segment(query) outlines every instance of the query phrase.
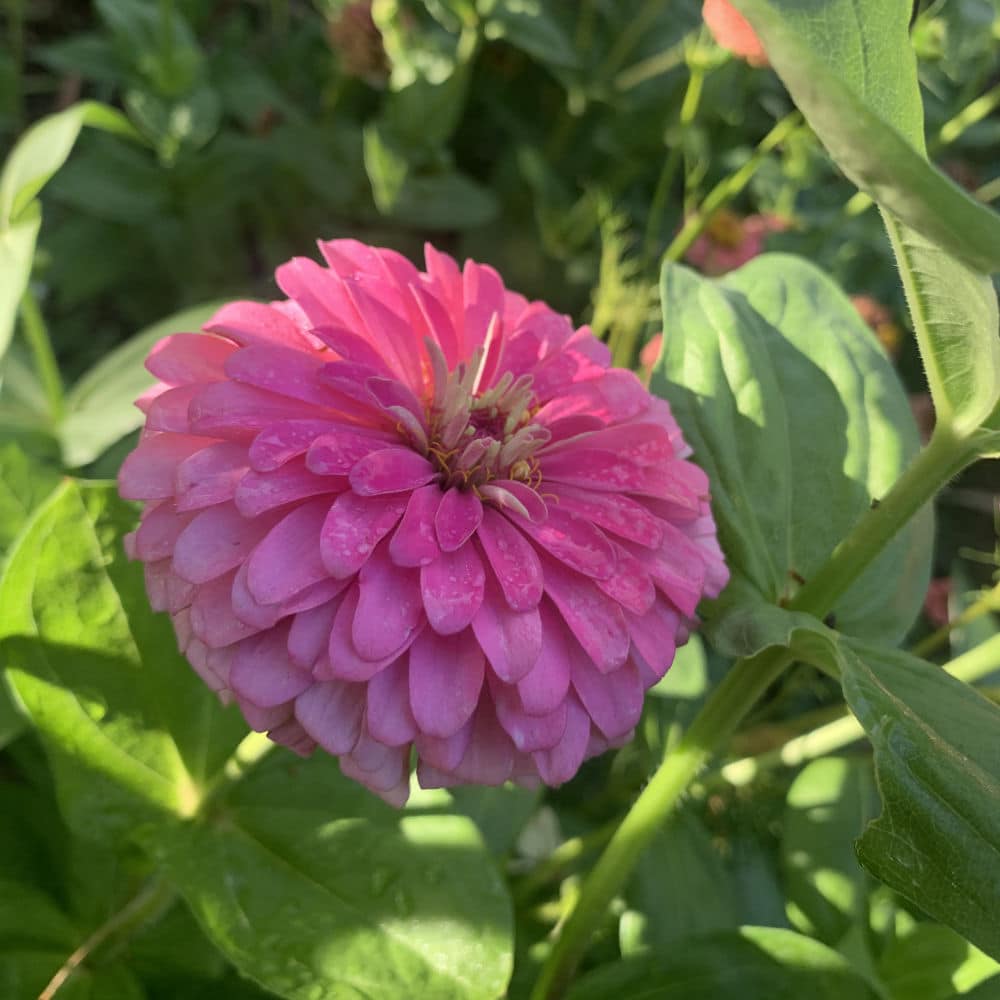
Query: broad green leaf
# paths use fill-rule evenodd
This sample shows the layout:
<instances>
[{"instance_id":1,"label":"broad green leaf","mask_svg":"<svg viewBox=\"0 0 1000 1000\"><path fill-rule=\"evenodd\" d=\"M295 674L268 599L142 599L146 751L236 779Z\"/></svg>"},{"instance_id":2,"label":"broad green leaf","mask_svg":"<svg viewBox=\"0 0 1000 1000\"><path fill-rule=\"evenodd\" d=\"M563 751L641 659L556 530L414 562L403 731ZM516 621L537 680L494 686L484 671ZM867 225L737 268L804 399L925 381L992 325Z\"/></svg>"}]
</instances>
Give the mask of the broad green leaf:
<instances>
[{"instance_id":1,"label":"broad green leaf","mask_svg":"<svg viewBox=\"0 0 1000 1000\"><path fill-rule=\"evenodd\" d=\"M137 823L163 821L166 817L191 815L198 806L204 785L218 771L246 729L234 709L224 710L178 653L168 619L150 611L139 565L126 560L121 537L135 525L135 510L118 499L112 484L79 485L67 480L39 510L11 554L0 588L2 652L15 692L42 737L52 765L61 804L71 828L95 837L130 834Z\"/></svg>"},{"instance_id":2,"label":"broad green leaf","mask_svg":"<svg viewBox=\"0 0 1000 1000\"><path fill-rule=\"evenodd\" d=\"M897 257L940 425L951 424L960 434L970 431L991 412L1000 395L1000 343L996 296L993 286L980 272L1000 269L1000 217L973 199L927 162L924 147L922 106L907 26L913 5L907 0L809 0L734 0L762 38L770 58L796 102L844 172L880 204Z\"/></svg>"},{"instance_id":3,"label":"broad green leaf","mask_svg":"<svg viewBox=\"0 0 1000 1000\"><path fill-rule=\"evenodd\" d=\"M928 163L924 154L923 124L915 61L907 31L912 5L908 0L733 0L734 6L748 18L764 44L773 65L835 161L853 181L893 215L974 268L986 272L1000 269L1000 218Z\"/></svg>"},{"instance_id":4,"label":"broad green leaf","mask_svg":"<svg viewBox=\"0 0 1000 1000\"><path fill-rule=\"evenodd\" d=\"M373 122L366 125L363 132L365 168L369 178L375 203L380 212L387 214L391 213L398 200L409 172L409 165L400 150L386 137L384 128Z\"/></svg>"},{"instance_id":5,"label":"broad green leaf","mask_svg":"<svg viewBox=\"0 0 1000 1000\"><path fill-rule=\"evenodd\" d=\"M737 928L738 924L734 887L720 855L704 825L689 811L682 810L660 829L641 856L625 895L629 910L623 915L619 932L622 955L627 956L646 949L662 952L675 948L690 935Z\"/></svg>"},{"instance_id":6,"label":"broad green leaf","mask_svg":"<svg viewBox=\"0 0 1000 1000\"><path fill-rule=\"evenodd\" d=\"M56 469L46 464L30 460L16 444L9 443L0 447L0 566L10 547L34 511L56 486L60 477Z\"/></svg>"},{"instance_id":7,"label":"broad green leaf","mask_svg":"<svg viewBox=\"0 0 1000 1000\"><path fill-rule=\"evenodd\" d=\"M879 977L887 988L891 1000L948 1000L955 993L964 994L981 983L1000 973L1000 966L948 927L930 923L917 923L909 934L891 942L881 956L878 965Z\"/></svg>"},{"instance_id":8,"label":"broad green leaf","mask_svg":"<svg viewBox=\"0 0 1000 1000\"><path fill-rule=\"evenodd\" d=\"M145 417L134 405L134 400L156 381L145 369L144 362L152 347L161 339L173 333L199 330L222 304L221 300L197 305L172 315L141 331L108 354L80 379L67 395L65 401L65 416L58 429L66 465L75 468L88 464L128 433L142 426Z\"/></svg>"},{"instance_id":9,"label":"broad green leaf","mask_svg":"<svg viewBox=\"0 0 1000 1000\"><path fill-rule=\"evenodd\" d=\"M938 667L902 653L860 643L838 643L838 655L846 699L872 741L883 812L856 844L860 860L870 872L942 923L947 924L993 958L1000 956L1000 708Z\"/></svg>"},{"instance_id":10,"label":"broad green leaf","mask_svg":"<svg viewBox=\"0 0 1000 1000\"><path fill-rule=\"evenodd\" d=\"M789 915L799 929L833 946L838 945L851 927L865 918L868 879L855 858L852 843L877 811L877 801L870 763L864 760L831 757L812 762L797 777L789 789L782 828L781 851L788 897Z\"/></svg>"},{"instance_id":11,"label":"broad green leaf","mask_svg":"<svg viewBox=\"0 0 1000 1000\"><path fill-rule=\"evenodd\" d=\"M689 939L668 951L645 954L600 967L581 978L569 992L568 1000L607 1000L616 997L650 1000L728 1000L736 996L744 1000L874 1000L877 995L840 955L822 944L790 931L775 928L745 927L738 931L724 932Z\"/></svg>"},{"instance_id":12,"label":"broad green leaf","mask_svg":"<svg viewBox=\"0 0 1000 1000\"><path fill-rule=\"evenodd\" d=\"M148 830L147 845L167 876L181 890L206 933L240 972L289 1000L309 1000L321 996L370 996L382 1000L492 998L502 995L511 972L512 940L510 906L506 891L472 821L458 815L411 814L393 810L341 774L334 760L322 755L303 762L278 751L232 791L212 822Z\"/></svg>"},{"instance_id":13,"label":"broad green leaf","mask_svg":"<svg viewBox=\"0 0 1000 1000\"><path fill-rule=\"evenodd\" d=\"M733 579L716 610L715 628L724 628L726 610L784 601L821 566L861 514L889 488L918 449L917 432L901 385L874 337L843 294L818 269L798 258L768 253L716 283L681 266L665 265L662 284L664 347L651 388L669 401L698 462L711 479L713 508ZM927 515L911 522L835 605L837 627L847 633L896 640L906 632L921 605L929 574L931 535Z\"/></svg>"}]
</instances>

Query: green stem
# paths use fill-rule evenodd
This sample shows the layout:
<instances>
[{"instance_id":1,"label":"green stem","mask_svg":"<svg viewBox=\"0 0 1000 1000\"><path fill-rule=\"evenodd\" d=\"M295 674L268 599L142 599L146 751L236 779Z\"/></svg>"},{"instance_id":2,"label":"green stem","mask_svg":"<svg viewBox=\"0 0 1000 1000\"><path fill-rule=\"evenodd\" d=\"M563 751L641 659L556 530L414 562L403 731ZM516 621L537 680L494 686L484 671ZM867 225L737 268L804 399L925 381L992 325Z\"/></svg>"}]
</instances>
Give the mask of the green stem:
<instances>
[{"instance_id":1,"label":"green stem","mask_svg":"<svg viewBox=\"0 0 1000 1000\"><path fill-rule=\"evenodd\" d=\"M738 661L711 695L674 751L669 754L624 819L594 868L584 882L580 896L555 942L532 994L532 1000L549 1000L562 996L578 963L612 899L625 883L636 861L676 804L691 781L716 749L729 739L739 722L793 658L786 649L769 649L746 661Z\"/></svg>"},{"instance_id":2,"label":"green stem","mask_svg":"<svg viewBox=\"0 0 1000 1000\"><path fill-rule=\"evenodd\" d=\"M802 124L802 115L797 111L793 111L777 122L757 146L753 154L743 166L717 184L708 194L699 208L687 218L682 228L663 254L662 262L676 262L684 256L720 208L741 193L757 171L765 161L768 154Z\"/></svg>"},{"instance_id":3,"label":"green stem","mask_svg":"<svg viewBox=\"0 0 1000 1000\"><path fill-rule=\"evenodd\" d=\"M986 203L990 203L1000 196L1000 176L999 176L979 187L974 193L976 198L982 202Z\"/></svg>"},{"instance_id":4,"label":"green stem","mask_svg":"<svg viewBox=\"0 0 1000 1000\"><path fill-rule=\"evenodd\" d=\"M42 314L37 301L30 289L26 289L20 303L21 328L32 355L34 363L45 393L50 417L53 423L58 423L64 414L64 390L57 362Z\"/></svg>"},{"instance_id":5,"label":"green stem","mask_svg":"<svg viewBox=\"0 0 1000 1000\"><path fill-rule=\"evenodd\" d=\"M944 645L951 633L955 630L973 622L991 612L1000 610L1000 581L993 587L984 593L974 602L954 619L932 633L914 645L912 651L914 655L923 657Z\"/></svg>"},{"instance_id":6,"label":"green stem","mask_svg":"<svg viewBox=\"0 0 1000 1000\"><path fill-rule=\"evenodd\" d=\"M823 566L801 589L789 603L789 610L806 612L822 617L830 611L836 601L897 533L936 493L949 479L964 467L973 456L965 443L939 427L926 448L921 451L884 498L865 513Z\"/></svg>"},{"instance_id":7,"label":"green stem","mask_svg":"<svg viewBox=\"0 0 1000 1000\"><path fill-rule=\"evenodd\" d=\"M972 126L985 118L1000 105L1000 84L998 84L975 99L944 124L930 144L930 153L934 153L954 142Z\"/></svg>"},{"instance_id":8,"label":"green stem","mask_svg":"<svg viewBox=\"0 0 1000 1000\"><path fill-rule=\"evenodd\" d=\"M647 0L631 20L616 41L603 64L598 71L598 79L605 80L611 78L620 68L655 20L662 8L662 0Z\"/></svg>"},{"instance_id":9,"label":"green stem","mask_svg":"<svg viewBox=\"0 0 1000 1000\"><path fill-rule=\"evenodd\" d=\"M73 975L101 945L113 936L123 937L128 936L164 911L174 901L175 891L158 877L147 882L143 889L120 910L94 931L66 960L39 995L39 1000L51 1000Z\"/></svg>"},{"instance_id":10,"label":"green stem","mask_svg":"<svg viewBox=\"0 0 1000 1000\"><path fill-rule=\"evenodd\" d=\"M684 39L670 47L633 65L619 73L614 81L615 91L625 92L673 69L684 62L688 39Z\"/></svg>"},{"instance_id":11,"label":"green stem","mask_svg":"<svg viewBox=\"0 0 1000 1000\"><path fill-rule=\"evenodd\" d=\"M542 860L519 881L513 894L516 902L525 902L540 888L556 878L590 852L604 846L612 837L618 828L619 820L617 818L583 835L571 838L554 849L550 855Z\"/></svg>"}]
</instances>

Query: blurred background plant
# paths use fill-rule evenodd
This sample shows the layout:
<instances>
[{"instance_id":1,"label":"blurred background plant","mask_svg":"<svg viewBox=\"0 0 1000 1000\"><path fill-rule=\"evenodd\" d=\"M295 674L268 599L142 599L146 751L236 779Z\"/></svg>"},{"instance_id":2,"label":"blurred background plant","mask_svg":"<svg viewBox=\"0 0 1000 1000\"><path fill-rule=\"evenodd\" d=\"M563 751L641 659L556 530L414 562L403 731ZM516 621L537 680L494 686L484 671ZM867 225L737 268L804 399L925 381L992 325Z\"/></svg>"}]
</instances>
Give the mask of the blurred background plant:
<instances>
[{"instance_id":1,"label":"blurred background plant","mask_svg":"<svg viewBox=\"0 0 1000 1000\"><path fill-rule=\"evenodd\" d=\"M838 280L895 362L925 430L934 422L892 255L876 210L833 167L773 73L720 48L703 21L701 0L225 0L6 1L0 53L0 144L9 148L31 123L87 99L120 109L128 122L112 131L86 128L44 192L44 219L13 341L0 363L0 555L60 470L113 477L139 422L130 404L146 383L139 362L152 342L173 329L195 328L220 299L273 296L272 268L292 255L312 253L313 239L350 236L417 256L423 241L497 266L510 287L550 302L607 339L620 365L652 364L662 324L656 287L661 259L682 259L709 274L724 273L766 249L803 254ZM832 888L801 867L795 844L816 848L833 834L808 810L818 803L846 827L870 812L871 772L853 756L789 772L781 749L840 710L836 687L814 671L799 667L739 736L732 753L765 762L749 784L710 774L648 861L592 959L671 942L684 933L748 923L790 924L869 962L895 997L947 997L906 980L907 965L933 938L945 966L972 988L985 965L949 930L927 930L858 872ZM521 923L515 997L575 885L573 871L594 851L725 665L694 642L651 699L638 741L589 765L570 786L483 820L511 863ZM920 4L912 23L933 158L985 203L1000 204L1000 0L934 0ZM980 462L940 497L934 588L912 638L940 660L969 650L996 632L996 469ZM24 859L81 928L117 905L72 858L34 742L0 712L0 797L33 803L3 836L19 845L7 865ZM135 947L148 996L175 996L193 986L142 937ZM222 968L209 948L194 977L221 989ZM189 919L172 912L179 953L195 938ZM665 881L676 887L667 907L643 887ZM128 859L101 860L128 883ZM817 856L816 864L841 872L844 859ZM711 906L677 907L684 892Z\"/></svg>"}]
</instances>

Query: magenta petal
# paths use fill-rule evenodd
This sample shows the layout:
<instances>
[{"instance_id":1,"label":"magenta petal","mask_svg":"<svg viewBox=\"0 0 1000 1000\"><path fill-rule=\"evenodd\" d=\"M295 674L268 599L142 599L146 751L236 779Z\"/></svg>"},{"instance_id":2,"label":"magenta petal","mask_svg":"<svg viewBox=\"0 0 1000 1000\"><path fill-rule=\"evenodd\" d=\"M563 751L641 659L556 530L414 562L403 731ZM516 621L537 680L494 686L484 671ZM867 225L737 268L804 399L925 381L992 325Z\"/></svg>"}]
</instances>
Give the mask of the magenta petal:
<instances>
[{"instance_id":1,"label":"magenta petal","mask_svg":"<svg viewBox=\"0 0 1000 1000\"><path fill-rule=\"evenodd\" d=\"M448 635L459 632L468 626L482 603L485 589L485 573L481 559L470 540L458 551L442 553L434 562L420 568L421 591L428 620L435 631L443 635Z\"/></svg>"},{"instance_id":2,"label":"magenta petal","mask_svg":"<svg viewBox=\"0 0 1000 1000\"><path fill-rule=\"evenodd\" d=\"M252 521L245 519L230 503L206 509L197 515L178 537L173 556L173 567L176 573L191 583L203 584L224 574L237 566L248 557L264 534L274 525L276 518L270 514Z\"/></svg>"},{"instance_id":3,"label":"magenta petal","mask_svg":"<svg viewBox=\"0 0 1000 1000\"><path fill-rule=\"evenodd\" d=\"M389 544L389 556L398 566L419 567L434 561L440 554L434 527L435 517L442 495L438 485L434 484L415 490L410 496L405 512Z\"/></svg>"},{"instance_id":4,"label":"magenta petal","mask_svg":"<svg viewBox=\"0 0 1000 1000\"><path fill-rule=\"evenodd\" d=\"M292 703L288 702L272 707L262 707L248 701L240 701L239 706L244 717L251 729L260 732L264 732L281 726L291 719Z\"/></svg>"},{"instance_id":5,"label":"magenta petal","mask_svg":"<svg viewBox=\"0 0 1000 1000\"><path fill-rule=\"evenodd\" d=\"M349 491L338 497L326 517L320 537L320 550L324 564L332 575L339 578L349 577L358 571L368 559L378 542L396 525L406 508L407 498L395 496L383 497L361 497Z\"/></svg>"},{"instance_id":6,"label":"magenta petal","mask_svg":"<svg viewBox=\"0 0 1000 1000\"><path fill-rule=\"evenodd\" d=\"M703 592L705 582L706 566L703 550L680 530L669 524L664 524L665 533L664 542L656 552L645 549L632 548L632 552L656 584L686 617L692 617Z\"/></svg>"},{"instance_id":7,"label":"magenta petal","mask_svg":"<svg viewBox=\"0 0 1000 1000\"><path fill-rule=\"evenodd\" d=\"M316 439L333 430L337 425L331 420L294 419L275 422L269 425L255 437L249 449L249 459L253 468L260 472L272 471L291 459L305 453Z\"/></svg>"},{"instance_id":8,"label":"magenta petal","mask_svg":"<svg viewBox=\"0 0 1000 1000\"><path fill-rule=\"evenodd\" d=\"M280 520L259 545L249 560L247 584L252 595L262 604L278 604L329 575L319 553L320 533L330 508L329 499L320 499L297 507Z\"/></svg>"},{"instance_id":9,"label":"magenta petal","mask_svg":"<svg viewBox=\"0 0 1000 1000\"><path fill-rule=\"evenodd\" d=\"M247 450L244 445L232 442L219 442L196 452L178 464L175 475L175 489L178 511L189 511L203 508L233 499L239 483L249 470Z\"/></svg>"},{"instance_id":10,"label":"magenta petal","mask_svg":"<svg viewBox=\"0 0 1000 1000\"><path fill-rule=\"evenodd\" d=\"M644 690L638 668L630 661L612 672L601 674L585 656L574 658L572 670L572 685L594 722L605 736L612 741L630 732L637 724L642 708Z\"/></svg>"},{"instance_id":11,"label":"magenta petal","mask_svg":"<svg viewBox=\"0 0 1000 1000\"><path fill-rule=\"evenodd\" d=\"M195 635L210 648L224 647L257 633L259 628L246 624L235 615L232 606L232 578L228 574L198 588L191 605L190 622Z\"/></svg>"},{"instance_id":12,"label":"magenta petal","mask_svg":"<svg viewBox=\"0 0 1000 1000\"><path fill-rule=\"evenodd\" d=\"M292 662L302 669L311 671L321 657L326 654L334 619L339 602L332 600L306 611L296 614L292 621L287 642L288 653Z\"/></svg>"},{"instance_id":13,"label":"magenta petal","mask_svg":"<svg viewBox=\"0 0 1000 1000\"><path fill-rule=\"evenodd\" d=\"M193 517L189 514L177 515L172 503L167 502L158 505L146 507L134 538L135 554L139 559L148 562L165 559L171 555L177 538Z\"/></svg>"},{"instance_id":14,"label":"magenta petal","mask_svg":"<svg viewBox=\"0 0 1000 1000\"><path fill-rule=\"evenodd\" d=\"M519 751L527 753L550 749L562 739L566 727L567 709L565 700L552 712L544 716L532 715L525 711L516 688L501 684L491 685L498 720Z\"/></svg>"},{"instance_id":15,"label":"magenta petal","mask_svg":"<svg viewBox=\"0 0 1000 1000\"><path fill-rule=\"evenodd\" d=\"M649 548L657 548L663 541L662 522L643 504L626 496L603 493L572 487L565 484L552 485L559 509L586 518L605 530Z\"/></svg>"},{"instance_id":16,"label":"magenta petal","mask_svg":"<svg viewBox=\"0 0 1000 1000\"><path fill-rule=\"evenodd\" d=\"M173 497L175 490L175 475L177 466L190 456L215 443L212 438L170 433L164 433L145 437L123 463L118 478L119 493L124 499L141 500L157 500Z\"/></svg>"},{"instance_id":17,"label":"magenta petal","mask_svg":"<svg viewBox=\"0 0 1000 1000\"><path fill-rule=\"evenodd\" d=\"M542 625L542 645L534 667L517 684L519 696L526 711L534 715L545 715L553 712L566 697L569 690L571 677L571 653L575 651L575 645L571 647L563 624L559 616L546 601L539 608Z\"/></svg>"},{"instance_id":18,"label":"magenta petal","mask_svg":"<svg viewBox=\"0 0 1000 1000\"><path fill-rule=\"evenodd\" d=\"M520 526L523 531L564 564L570 568L598 580L606 580L615 572L616 554L611 544L601 531L588 521L553 508L545 522L539 525L523 522Z\"/></svg>"},{"instance_id":19,"label":"magenta petal","mask_svg":"<svg viewBox=\"0 0 1000 1000\"><path fill-rule=\"evenodd\" d=\"M226 361L226 374L236 382L252 386L292 399L327 407L335 405L336 401L329 389L318 377L318 373L326 361L314 353L277 346L253 345L237 351Z\"/></svg>"},{"instance_id":20,"label":"magenta petal","mask_svg":"<svg viewBox=\"0 0 1000 1000\"><path fill-rule=\"evenodd\" d=\"M331 754L338 755L349 753L355 746L359 738L365 701L365 685L332 681L314 683L295 699L295 716L303 728L316 742Z\"/></svg>"},{"instance_id":21,"label":"magenta petal","mask_svg":"<svg viewBox=\"0 0 1000 1000\"><path fill-rule=\"evenodd\" d=\"M334 417L333 410L325 413L311 404L275 394L252 386L230 381L207 384L192 398L188 410L191 429L198 434L210 435L229 440L248 440L275 423L293 420L313 419L324 416Z\"/></svg>"},{"instance_id":22,"label":"magenta petal","mask_svg":"<svg viewBox=\"0 0 1000 1000\"><path fill-rule=\"evenodd\" d=\"M280 607L264 605L257 601L250 591L247 583L248 563L244 562L238 569L233 579L230 594L233 612L242 622L257 629L265 629L273 627L282 616Z\"/></svg>"},{"instance_id":23,"label":"magenta petal","mask_svg":"<svg viewBox=\"0 0 1000 1000\"><path fill-rule=\"evenodd\" d=\"M287 627L277 627L257 636L243 640L235 651L229 677L230 686L241 701L247 701L262 708L269 708L280 705L294 698L308 687L312 682L310 674L293 666L289 660L286 644L288 632Z\"/></svg>"},{"instance_id":24,"label":"magenta petal","mask_svg":"<svg viewBox=\"0 0 1000 1000\"><path fill-rule=\"evenodd\" d=\"M315 439L308 448L307 465L312 472L322 475L347 475L358 461L372 453L386 448L388 436L378 431L367 432L345 428L339 428L323 434Z\"/></svg>"},{"instance_id":25,"label":"magenta petal","mask_svg":"<svg viewBox=\"0 0 1000 1000\"><path fill-rule=\"evenodd\" d=\"M553 748L536 752L532 755L540 776L545 783L553 786L561 784L569 780L575 775L584 759L589 740L591 727L588 715L574 698L569 698L566 703L567 713L565 727L562 737Z\"/></svg>"},{"instance_id":26,"label":"magenta petal","mask_svg":"<svg viewBox=\"0 0 1000 1000\"><path fill-rule=\"evenodd\" d=\"M359 600L352 628L353 645L363 659L378 660L405 647L422 621L423 613L419 575L416 570L399 568L390 562L384 546L380 546L361 570L359 576Z\"/></svg>"},{"instance_id":27,"label":"magenta petal","mask_svg":"<svg viewBox=\"0 0 1000 1000\"><path fill-rule=\"evenodd\" d=\"M354 681L367 681L394 660L402 650L394 650L380 660L369 660L360 656L353 643L352 630L358 607L358 586L352 586L345 594L337 610L329 636L327 661L319 661L314 670L314 675L319 679L336 679ZM412 636L406 640L411 642Z\"/></svg>"},{"instance_id":28,"label":"magenta petal","mask_svg":"<svg viewBox=\"0 0 1000 1000\"><path fill-rule=\"evenodd\" d=\"M470 746L473 730L471 717L463 726L449 737L437 737L421 733L416 739L414 745L420 760L445 774L452 772L456 769Z\"/></svg>"},{"instance_id":29,"label":"magenta petal","mask_svg":"<svg viewBox=\"0 0 1000 1000\"><path fill-rule=\"evenodd\" d=\"M408 491L427 484L439 474L427 459L408 448L385 448L369 454L354 464L348 477L353 491L362 496L374 496Z\"/></svg>"},{"instance_id":30,"label":"magenta petal","mask_svg":"<svg viewBox=\"0 0 1000 1000\"><path fill-rule=\"evenodd\" d=\"M418 728L410 707L407 657L401 657L370 679L367 690L366 724L371 734L376 740L389 746L400 746L411 742L418 735Z\"/></svg>"},{"instance_id":31,"label":"magenta petal","mask_svg":"<svg viewBox=\"0 0 1000 1000\"><path fill-rule=\"evenodd\" d=\"M486 508L483 513L483 519L477 537L508 603L514 610L529 610L537 605L543 593L543 579L540 561L536 551L517 527L497 512Z\"/></svg>"},{"instance_id":32,"label":"magenta petal","mask_svg":"<svg viewBox=\"0 0 1000 1000\"><path fill-rule=\"evenodd\" d=\"M483 698L473 718L473 730L468 748L456 770L456 774L464 781L481 785L494 786L502 784L510 777L514 763L514 747L510 737L497 721L495 711L488 698Z\"/></svg>"},{"instance_id":33,"label":"magenta petal","mask_svg":"<svg viewBox=\"0 0 1000 1000\"><path fill-rule=\"evenodd\" d=\"M299 348L306 347L305 340L293 322L279 310L261 303L246 301L237 301L223 306L205 326L206 330L222 334L242 345L254 343L275 344Z\"/></svg>"},{"instance_id":34,"label":"magenta petal","mask_svg":"<svg viewBox=\"0 0 1000 1000\"><path fill-rule=\"evenodd\" d=\"M160 340L153 348L145 363L147 370L162 382L175 386L224 380L226 376L224 369L225 360L237 349L231 342L209 334L177 333Z\"/></svg>"},{"instance_id":35,"label":"magenta petal","mask_svg":"<svg viewBox=\"0 0 1000 1000\"><path fill-rule=\"evenodd\" d=\"M621 547L616 545L617 564L614 573L610 578L596 581L602 591L620 604L623 608L636 614L644 614L652 605L656 598L656 590L651 579L637 559Z\"/></svg>"},{"instance_id":36,"label":"magenta petal","mask_svg":"<svg viewBox=\"0 0 1000 1000\"><path fill-rule=\"evenodd\" d=\"M346 487L346 483L342 478L316 475L307 469L303 460L299 457L270 472L249 471L241 480L235 492L234 502L244 516L251 518L279 507L315 496L330 495L329 503L333 502L333 494L342 492Z\"/></svg>"},{"instance_id":37,"label":"magenta petal","mask_svg":"<svg viewBox=\"0 0 1000 1000\"><path fill-rule=\"evenodd\" d=\"M444 738L453 735L470 719L478 701L484 678L485 662L483 654L470 631L451 636L441 636L426 628L410 649L409 672L410 702L414 717L422 732Z\"/></svg>"},{"instance_id":38,"label":"magenta petal","mask_svg":"<svg viewBox=\"0 0 1000 1000\"><path fill-rule=\"evenodd\" d=\"M472 621L472 628L477 640L484 651L496 676L508 683L516 683L534 667L540 654L542 643L542 624L537 608L522 612L511 610L503 599L495 585L490 585L483 602Z\"/></svg>"},{"instance_id":39,"label":"magenta petal","mask_svg":"<svg viewBox=\"0 0 1000 1000\"><path fill-rule=\"evenodd\" d=\"M453 487L445 493L437 510L435 518L435 525L437 536L441 549L446 552L456 551L476 532L483 518L483 505L474 490L460 490Z\"/></svg>"},{"instance_id":40,"label":"magenta petal","mask_svg":"<svg viewBox=\"0 0 1000 1000\"><path fill-rule=\"evenodd\" d=\"M200 394L204 387L203 382L166 390L153 398L147 410L146 432L159 431L169 431L182 434L188 433L190 426L189 409L192 401ZM135 404L139 406L139 399Z\"/></svg>"},{"instance_id":41,"label":"magenta petal","mask_svg":"<svg viewBox=\"0 0 1000 1000\"><path fill-rule=\"evenodd\" d=\"M643 615L627 615L632 642L645 662L658 680L665 674L675 656L679 623L678 613L661 600L655 604Z\"/></svg>"},{"instance_id":42,"label":"magenta petal","mask_svg":"<svg viewBox=\"0 0 1000 1000\"><path fill-rule=\"evenodd\" d=\"M628 654L629 638L622 610L616 601L602 593L593 582L570 571L549 558L544 564L545 584L546 592L558 608L569 629L601 672L606 673L621 667Z\"/></svg>"}]
</instances>

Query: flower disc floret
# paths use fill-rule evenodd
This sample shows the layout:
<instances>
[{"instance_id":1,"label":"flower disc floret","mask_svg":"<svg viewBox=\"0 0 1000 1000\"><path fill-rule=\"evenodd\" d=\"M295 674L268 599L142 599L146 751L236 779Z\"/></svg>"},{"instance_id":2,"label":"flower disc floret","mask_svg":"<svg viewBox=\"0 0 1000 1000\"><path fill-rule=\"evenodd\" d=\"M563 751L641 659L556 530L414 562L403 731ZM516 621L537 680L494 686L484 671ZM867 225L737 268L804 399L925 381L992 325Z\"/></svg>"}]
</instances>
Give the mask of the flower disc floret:
<instances>
[{"instance_id":1,"label":"flower disc floret","mask_svg":"<svg viewBox=\"0 0 1000 1000\"><path fill-rule=\"evenodd\" d=\"M326 266L298 257L277 270L282 301L227 304L197 333L177 333L155 345L146 365L159 381L138 403L147 416L141 440L120 470L120 494L146 503L128 552L143 562L150 603L171 615L180 648L221 699L237 701L249 725L303 755L319 747L339 757L343 771L396 805L408 796L411 753L422 785L566 782L585 759L630 738L647 688L662 677L687 634L701 596L716 596L728 578L709 509L707 477L695 466L666 403L649 395L632 372L611 368L608 348L545 305L510 292L489 266L455 261L428 246L424 272L394 252L342 239L319 244Z\"/></svg>"}]
</instances>

